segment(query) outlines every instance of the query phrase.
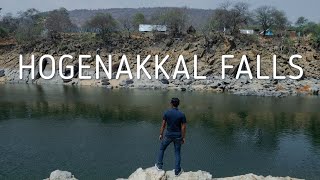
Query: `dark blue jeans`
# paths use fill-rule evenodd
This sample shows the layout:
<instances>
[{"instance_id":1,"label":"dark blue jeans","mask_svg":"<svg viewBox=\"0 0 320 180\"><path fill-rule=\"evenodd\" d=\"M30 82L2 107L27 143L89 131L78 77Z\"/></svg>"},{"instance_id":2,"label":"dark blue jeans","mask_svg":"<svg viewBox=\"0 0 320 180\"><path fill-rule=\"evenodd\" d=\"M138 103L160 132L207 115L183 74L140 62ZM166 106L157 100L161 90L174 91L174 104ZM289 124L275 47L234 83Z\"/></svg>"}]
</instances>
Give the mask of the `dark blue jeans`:
<instances>
[{"instance_id":1,"label":"dark blue jeans","mask_svg":"<svg viewBox=\"0 0 320 180\"><path fill-rule=\"evenodd\" d=\"M181 165L180 167L181 159L181 148L182 138L176 138L164 137L162 141L160 146L160 150L158 156L157 166L161 169L163 168L163 161L164 153L169 144L174 143L175 157L175 174L178 174L181 170Z\"/></svg>"}]
</instances>

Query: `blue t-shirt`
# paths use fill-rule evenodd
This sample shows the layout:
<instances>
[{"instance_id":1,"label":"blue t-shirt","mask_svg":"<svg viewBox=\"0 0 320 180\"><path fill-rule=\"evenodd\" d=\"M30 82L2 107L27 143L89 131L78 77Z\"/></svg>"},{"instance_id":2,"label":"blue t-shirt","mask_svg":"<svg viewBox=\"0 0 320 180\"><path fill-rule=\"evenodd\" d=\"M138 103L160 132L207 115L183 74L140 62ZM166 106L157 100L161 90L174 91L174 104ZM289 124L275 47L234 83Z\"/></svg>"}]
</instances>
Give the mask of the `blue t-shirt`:
<instances>
[{"instance_id":1,"label":"blue t-shirt","mask_svg":"<svg viewBox=\"0 0 320 180\"><path fill-rule=\"evenodd\" d=\"M186 118L184 113L178 110L178 108L173 108L166 111L163 116L163 120L165 120L167 124L166 136L168 137L177 138L181 137L181 124L186 123Z\"/></svg>"}]
</instances>

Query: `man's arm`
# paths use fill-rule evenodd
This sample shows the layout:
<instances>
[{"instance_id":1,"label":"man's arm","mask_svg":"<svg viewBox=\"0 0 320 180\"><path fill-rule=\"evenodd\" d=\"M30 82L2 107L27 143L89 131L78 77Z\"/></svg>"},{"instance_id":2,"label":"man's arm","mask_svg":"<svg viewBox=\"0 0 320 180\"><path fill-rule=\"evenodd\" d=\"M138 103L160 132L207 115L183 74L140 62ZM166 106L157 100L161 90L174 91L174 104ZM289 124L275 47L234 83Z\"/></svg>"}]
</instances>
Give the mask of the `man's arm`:
<instances>
[{"instance_id":1,"label":"man's arm","mask_svg":"<svg viewBox=\"0 0 320 180\"><path fill-rule=\"evenodd\" d=\"M163 119L162 124L160 129L160 133L159 140L162 140L164 131L166 127L166 121L164 120Z\"/></svg>"},{"instance_id":2,"label":"man's arm","mask_svg":"<svg viewBox=\"0 0 320 180\"><path fill-rule=\"evenodd\" d=\"M182 123L181 127L182 135L182 144L186 143L185 142L186 130L186 123Z\"/></svg>"}]
</instances>

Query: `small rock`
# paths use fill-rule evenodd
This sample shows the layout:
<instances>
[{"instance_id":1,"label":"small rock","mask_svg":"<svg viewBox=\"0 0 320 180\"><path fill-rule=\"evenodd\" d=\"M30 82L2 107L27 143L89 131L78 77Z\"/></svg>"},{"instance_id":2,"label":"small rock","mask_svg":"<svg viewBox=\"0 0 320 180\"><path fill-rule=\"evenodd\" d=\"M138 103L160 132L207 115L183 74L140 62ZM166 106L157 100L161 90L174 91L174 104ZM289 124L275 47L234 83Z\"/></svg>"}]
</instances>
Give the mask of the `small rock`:
<instances>
[{"instance_id":1,"label":"small rock","mask_svg":"<svg viewBox=\"0 0 320 180\"><path fill-rule=\"evenodd\" d=\"M109 79L103 79L102 78L101 83L104 83L109 82Z\"/></svg>"},{"instance_id":2,"label":"small rock","mask_svg":"<svg viewBox=\"0 0 320 180\"><path fill-rule=\"evenodd\" d=\"M105 86L110 85L109 79L102 79L101 82L101 84Z\"/></svg>"},{"instance_id":3,"label":"small rock","mask_svg":"<svg viewBox=\"0 0 320 180\"><path fill-rule=\"evenodd\" d=\"M104 86L110 85L110 82L107 81L105 82L100 83Z\"/></svg>"},{"instance_id":4,"label":"small rock","mask_svg":"<svg viewBox=\"0 0 320 180\"><path fill-rule=\"evenodd\" d=\"M191 85L193 82L193 80L188 79L183 82L187 85Z\"/></svg>"},{"instance_id":5,"label":"small rock","mask_svg":"<svg viewBox=\"0 0 320 180\"><path fill-rule=\"evenodd\" d=\"M135 82L131 79L127 79L126 82L127 85L132 84Z\"/></svg>"},{"instance_id":6,"label":"small rock","mask_svg":"<svg viewBox=\"0 0 320 180\"><path fill-rule=\"evenodd\" d=\"M50 175L50 177L45 180L78 180L70 173L72 172L57 170L53 171Z\"/></svg>"},{"instance_id":7,"label":"small rock","mask_svg":"<svg viewBox=\"0 0 320 180\"><path fill-rule=\"evenodd\" d=\"M207 76L213 73L213 70L211 69L206 69L202 71L199 73L199 74L203 76Z\"/></svg>"},{"instance_id":8,"label":"small rock","mask_svg":"<svg viewBox=\"0 0 320 180\"><path fill-rule=\"evenodd\" d=\"M0 70L0 77L6 76L5 75L5 74L4 70Z\"/></svg>"},{"instance_id":9,"label":"small rock","mask_svg":"<svg viewBox=\"0 0 320 180\"><path fill-rule=\"evenodd\" d=\"M315 87L311 87L311 91L312 95L319 95L319 88Z\"/></svg>"},{"instance_id":10,"label":"small rock","mask_svg":"<svg viewBox=\"0 0 320 180\"><path fill-rule=\"evenodd\" d=\"M165 42L166 46L169 47L173 44L173 40L170 39L166 39Z\"/></svg>"},{"instance_id":11,"label":"small rock","mask_svg":"<svg viewBox=\"0 0 320 180\"><path fill-rule=\"evenodd\" d=\"M199 52L199 58L202 58L204 55L206 51L205 49L200 49Z\"/></svg>"},{"instance_id":12,"label":"small rock","mask_svg":"<svg viewBox=\"0 0 320 180\"><path fill-rule=\"evenodd\" d=\"M65 83L68 83L72 81L72 79L63 79L64 84Z\"/></svg>"},{"instance_id":13,"label":"small rock","mask_svg":"<svg viewBox=\"0 0 320 180\"><path fill-rule=\"evenodd\" d=\"M169 84L169 83L168 79L162 79L160 80L162 84Z\"/></svg>"},{"instance_id":14,"label":"small rock","mask_svg":"<svg viewBox=\"0 0 320 180\"><path fill-rule=\"evenodd\" d=\"M215 82L209 86L213 89L217 89L221 84L217 82Z\"/></svg>"},{"instance_id":15,"label":"small rock","mask_svg":"<svg viewBox=\"0 0 320 180\"><path fill-rule=\"evenodd\" d=\"M190 46L190 44L188 43L186 43L183 48L185 50L189 50Z\"/></svg>"}]
</instances>

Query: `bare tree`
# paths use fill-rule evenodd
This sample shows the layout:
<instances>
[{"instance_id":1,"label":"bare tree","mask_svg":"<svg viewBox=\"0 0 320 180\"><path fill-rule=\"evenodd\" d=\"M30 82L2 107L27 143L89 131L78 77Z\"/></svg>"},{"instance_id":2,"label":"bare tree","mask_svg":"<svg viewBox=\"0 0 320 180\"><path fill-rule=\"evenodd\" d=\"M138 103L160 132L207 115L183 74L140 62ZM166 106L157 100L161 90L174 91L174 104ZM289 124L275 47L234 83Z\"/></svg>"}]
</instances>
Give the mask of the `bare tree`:
<instances>
[{"instance_id":1,"label":"bare tree","mask_svg":"<svg viewBox=\"0 0 320 180\"><path fill-rule=\"evenodd\" d=\"M263 6L256 9L256 19L259 24L260 24L263 31L266 32L266 30L270 28L274 23L274 19L273 19L272 15L275 10L276 9L270 6Z\"/></svg>"},{"instance_id":2,"label":"bare tree","mask_svg":"<svg viewBox=\"0 0 320 180\"><path fill-rule=\"evenodd\" d=\"M256 14L256 20L260 25L264 33L270 28L274 28L281 31L285 30L288 24L288 20L284 12L282 11L280 11L273 7L269 6L262 6L258 8L257 8L255 12Z\"/></svg>"},{"instance_id":3,"label":"bare tree","mask_svg":"<svg viewBox=\"0 0 320 180\"><path fill-rule=\"evenodd\" d=\"M132 31L133 25L131 19L128 17L122 17L124 18L120 18L119 21L123 29L128 33L128 34L129 39L131 34L129 33Z\"/></svg>"},{"instance_id":4,"label":"bare tree","mask_svg":"<svg viewBox=\"0 0 320 180\"><path fill-rule=\"evenodd\" d=\"M249 12L249 6L248 4L243 2L239 2L238 4L237 2L229 12L229 18L231 33L234 34L238 33L240 27L247 24L250 17Z\"/></svg>"},{"instance_id":5,"label":"bare tree","mask_svg":"<svg viewBox=\"0 0 320 180\"><path fill-rule=\"evenodd\" d=\"M286 30L286 29L289 25L289 22L284 11L276 10L275 10L272 15L274 20L274 28L278 31L282 32Z\"/></svg>"},{"instance_id":6,"label":"bare tree","mask_svg":"<svg viewBox=\"0 0 320 180\"><path fill-rule=\"evenodd\" d=\"M75 27L70 20L68 11L64 8L59 8L61 9L57 9L50 12L48 14L45 21L45 26L49 31L58 32L65 32L69 31L74 27Z\"/></svg>"},{"instance_id":7,"label":"bare tree","mask_svg":"<svg viewBox=\"0 0 320 180\"><path fill-rule=\"evenodd\" d=\"M233 4L228 1L224 3L219 7L219 8L215 10L212 18L210 24L211 28L214 29L219 30L230 29L230 30L232 34L236 34L239 32L239 28L244 25L248 23L250 16L249 8L249 4L242 2L240 2Z\"/></svg>"}]
</instances>

